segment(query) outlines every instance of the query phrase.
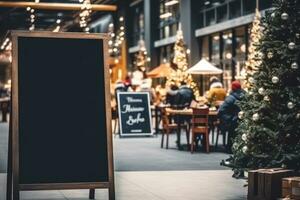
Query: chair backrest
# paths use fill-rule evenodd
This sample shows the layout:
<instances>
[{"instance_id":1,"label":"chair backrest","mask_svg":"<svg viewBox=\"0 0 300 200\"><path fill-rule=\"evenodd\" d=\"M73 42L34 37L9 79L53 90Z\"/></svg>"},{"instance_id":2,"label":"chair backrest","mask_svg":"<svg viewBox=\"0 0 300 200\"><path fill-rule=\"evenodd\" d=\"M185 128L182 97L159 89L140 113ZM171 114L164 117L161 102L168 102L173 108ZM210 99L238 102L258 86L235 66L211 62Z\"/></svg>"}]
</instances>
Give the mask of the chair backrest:
<instances>
[{"instance_id":1,"label":"chair backrest","mask_svg":"<svg viewBox=\"0 0 300 200\"><path fill-rule=\"evenodd\" d=\"M191 108L193 109L192 124L195 125L207 126L208 124L208 120L209 108Z\"/></svg>"},{"instance_id":2,"label":"chair backrest","mask_svg":"<svg viewBox=\"0 0 300 200\"><path fill-rule=\"evenodd\" d=\"M163 127L165 127L169 125L169 116L168 115L165 107L161 108L161 113L162 123Z\"/></svg>"}]
</instances>

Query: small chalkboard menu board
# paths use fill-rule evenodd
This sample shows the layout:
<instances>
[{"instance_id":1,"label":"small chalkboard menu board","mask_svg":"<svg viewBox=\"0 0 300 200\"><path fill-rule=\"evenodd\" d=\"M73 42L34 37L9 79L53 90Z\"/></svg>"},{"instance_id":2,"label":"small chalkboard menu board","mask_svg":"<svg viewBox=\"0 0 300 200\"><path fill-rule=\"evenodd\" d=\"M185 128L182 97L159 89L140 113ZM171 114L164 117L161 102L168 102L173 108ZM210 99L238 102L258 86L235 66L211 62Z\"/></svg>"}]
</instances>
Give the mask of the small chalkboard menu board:
<instances>
[{"instance_id":1,"label":"small chalkboard menu board","mask_svg":"<svg viewBox=\"0 0 300 200\"><path fill-rule=\"evenodd\" d=\"M145 136L153 134L152 127L151 113L149 93L145 92L120 92L117 94L118 102L118 112L119 116L120 134L122 136Z\"/></svg>"},{"instance_id":2,"label":"small chalkboard menu board","mask_svg":"<svg viewBox=\"0 0 300 200\"><path fill-rule=\"evenodd\" d=\"M7 199L19 200L19 190L26 190L90 189L90 199L94 198L96 188L109 188L109 200L114 200L114 184L113 157L111 133L111 117L109 75L107 60L107 35L96 34L74 33L28 32L11 31L12 45L12 109L9 144L8 180Z\"/></svg>"}]
</instances>

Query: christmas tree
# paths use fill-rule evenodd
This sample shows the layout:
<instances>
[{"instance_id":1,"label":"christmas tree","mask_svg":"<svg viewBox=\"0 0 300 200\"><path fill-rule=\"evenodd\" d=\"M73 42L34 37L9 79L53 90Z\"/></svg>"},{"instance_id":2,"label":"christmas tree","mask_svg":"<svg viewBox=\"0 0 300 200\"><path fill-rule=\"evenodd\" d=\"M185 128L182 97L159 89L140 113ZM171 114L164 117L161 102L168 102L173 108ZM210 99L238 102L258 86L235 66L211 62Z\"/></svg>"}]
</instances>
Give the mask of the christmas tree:
<instances>
[{"instance_id":1,"label":"christmas tree","mask_svg":"<svg viewBox=\"0 0 300 200\"><path fill-rule=\"evenodd\" d=\"M167 86L174 85L180 86L182 82L185 82L187 86L191 88L193 91L196 99L198 99L199 95L199 91L197 85L193 80L191 75L186 72L188 68L187 51L187 49L184 42L183 33L181 29L180 28L177 32L176 38L177 38L176 42L174 46L174 54L173 63L177 65L177 70L169 77L167 77Z\"/></svg>"},{"instance_id":2,"label":"christmas tree","mask_svg":"<svg viewBox=\"0 0 300 200\"><path fill-rule=\"evenodd\" d=\"M253 85L245 97L240 103L241 111L239 114L240 121L234 143L232 148L233 154L229 159L229 164L235 170L245 170L261 168L282 167L296 169L300 169L300 71L298 65L300 61L300 0L274 0L274 9L267 11L265 15L262 19L263 33L256 50L261 51L262 59L260 64L248 81Z\"/></svg>"},{"instance_id":3,"label":"christmas tree","mask_svg":"<svg viewBox=\"0 0 300 200\"><path fill-rule=\"evenodd\" d=\"M256 9L253 24L252 22L252 26L250 34L250 42L248 50L248 58L245 64L247 65L245 66L246 72L246 78L244 83L244 87L247 91L251 86L251 83L248 81L253 75L256 70L257 72L258 67L261 63L261 55L259 51L258 52L257 47L259 44L259 40L260 40L262 36L261 27L260 23L261 17L260 13L258 9Z\"/></svg>"}]
</instances>

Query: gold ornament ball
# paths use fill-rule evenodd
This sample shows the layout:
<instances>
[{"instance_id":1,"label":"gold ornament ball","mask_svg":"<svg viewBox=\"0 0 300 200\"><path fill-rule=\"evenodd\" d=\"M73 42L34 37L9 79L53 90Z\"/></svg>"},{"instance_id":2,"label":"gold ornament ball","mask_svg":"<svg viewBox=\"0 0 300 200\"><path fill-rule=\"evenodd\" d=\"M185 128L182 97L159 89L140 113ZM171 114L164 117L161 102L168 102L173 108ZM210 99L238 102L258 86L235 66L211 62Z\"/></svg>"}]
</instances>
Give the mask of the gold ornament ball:
<instances>
[{"instance_id":1,"label":"gold ornament ball","mask_svg":"<svg viewBox=\"0 0 300 200\"><path fill-rule=\"evenodd\" d=\"M274 83L275 84L279 82L279 78L275 76L273 77L272 78L272 83Z\"/></svg>"},{"instance_id":2,"label":"gold ornament ball","mask_svg":"<svg viewBox=\"0 0 300 200\"><path fill-rule=\"evenodd\" d=\"M283 20L287 20L289 16L287 13L282 13L281 16L282 21Z\"/></svg>"}]
</instances>

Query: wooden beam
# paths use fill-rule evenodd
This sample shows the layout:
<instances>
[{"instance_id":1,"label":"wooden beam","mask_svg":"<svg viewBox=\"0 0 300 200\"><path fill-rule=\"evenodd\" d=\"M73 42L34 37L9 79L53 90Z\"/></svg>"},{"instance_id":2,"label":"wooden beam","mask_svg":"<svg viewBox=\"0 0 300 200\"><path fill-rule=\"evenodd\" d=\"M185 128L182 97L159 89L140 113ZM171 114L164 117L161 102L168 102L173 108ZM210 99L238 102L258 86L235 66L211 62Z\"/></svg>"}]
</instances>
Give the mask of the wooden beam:
<instances>
[{"instance_id":1,"label":"wooden beam","mask_svg":"<svg viewBox=\"0 0 300 200\"><path fill-rule=\"evenodd\" d=\"M53 10L81 10L82 4L64 3L47 3L39 2L41 3L29 2L14 2L4 1L0 1L0 7L14 7L23 8L30 7L34 9ZM91 4L91 10L94 11L115 11L117 10L117 6L113 5L105 5Z\"/></svg>"}]
</instances>

